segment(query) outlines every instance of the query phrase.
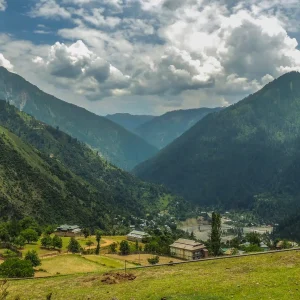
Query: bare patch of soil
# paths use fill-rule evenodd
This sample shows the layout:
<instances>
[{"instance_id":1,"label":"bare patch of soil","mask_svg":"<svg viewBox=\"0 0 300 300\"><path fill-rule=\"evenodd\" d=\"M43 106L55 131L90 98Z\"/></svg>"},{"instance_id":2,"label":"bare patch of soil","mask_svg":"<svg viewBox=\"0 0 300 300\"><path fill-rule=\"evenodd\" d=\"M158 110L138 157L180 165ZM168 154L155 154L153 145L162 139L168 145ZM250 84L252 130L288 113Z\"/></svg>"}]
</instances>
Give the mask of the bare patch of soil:
<instances>
[{"instance_id":1,"label":"bare patch of soil","mask_svg":"<svg viewBox=\"0 0 300 300\"><path fill-rule=\"evenodd\" d=\"M105 275L104 273L102 280L101 278L101 282L105 283L106 284L117 284L121 282L132 281L136 279L136 276L132 274L128 273L106 273Z\"/></svg>"}]
</instances>

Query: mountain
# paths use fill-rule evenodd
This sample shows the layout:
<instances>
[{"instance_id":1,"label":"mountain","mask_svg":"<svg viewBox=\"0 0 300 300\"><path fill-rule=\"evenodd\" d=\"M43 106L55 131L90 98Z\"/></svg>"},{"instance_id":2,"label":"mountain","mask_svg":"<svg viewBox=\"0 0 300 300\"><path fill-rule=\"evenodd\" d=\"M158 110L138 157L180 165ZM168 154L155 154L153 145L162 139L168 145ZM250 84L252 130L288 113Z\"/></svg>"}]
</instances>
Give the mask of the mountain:
<instances>
[{"instance_id":1,"label":"mountain","mask_svg":"<svg viewBox=\"0 0 300 300\"><path fill-rule=\"evenodd\" d=\"M115 114L107 115L106 118L120 125L128 130L132 132L134 132L136 128L137 128L143 124L155 118L155 116L147 115L134 115L127 113L117 113Z\"/></svg>"},{"instance_id":2,"label":"mountain","mask_svg":"<svg viewBox=\"0 0 300 300\"><path fill-rule=\"evenodd\" d=\"M92 113L82 108L56 98L42 91L19 76L6 70L6 69L0 66L0 98L8 101L19 109L33 116L37 119L49 125L59 128L73 137L87 144L93 149L98 151L100 155L117 166L129 171L137 164L152 156L157 152L156 148L146 142L141 138L128 131L122 127L105 118Z\"/></svg>"},{"instance_id":3,"label":"mountain","mask_svg":"<svg viewBox=\"0 0 300 300\"><path fill-rule=\"evenodd\" d=\"M156 213L163 209L167 209L174 213L184 210L182 199L169 193L164 187L144 182L130 174L112 165L103 159L83 143L59 130L37 120L4 101L0 101L0 200L0 215L7 218L14 217L32 216L41 222L49 222L53 223L68 222L111 229L114 224L114 217L143 216L147 213Z\"/></svg>"},{"instance_id":4,"label":"mountain","mask_svg":"<svg viewBox=\"0 0 300 300\"><path fill-rule=\"evenodd\" d=\"M233 208L263 208L268 214L277 207L291 210L295 208L292 204L299 203L298 198L300 190L299 179L300 171L296 166L300 166L299 142L300 132L300 74L296 72L291 72L266 85L263 89L239 102L219 112L208 115L171 144L161 151L153 158L139 165L134 171L140 178L154 182L162 183L182 195L188 200L201 205L216 206L228 209ZM284 216L285 212L278 210L276 214Z\"/></svg>"},{"instance_id":5,"label":"mountain","mask_svg":"<svg viewBox=\"0 0 300 300\"><path fill-rule=\"evenodd\" d=\"M184 133L186 131L196 124L197 122L210 113L219 111L223 108L200 108L198 109L193 109L172 111L158 117L156 117L149 121L136 128L135 132L140 136L144 138L147 142L153 145L159 149L162 149Z\"/></svg>"}]
</instances>

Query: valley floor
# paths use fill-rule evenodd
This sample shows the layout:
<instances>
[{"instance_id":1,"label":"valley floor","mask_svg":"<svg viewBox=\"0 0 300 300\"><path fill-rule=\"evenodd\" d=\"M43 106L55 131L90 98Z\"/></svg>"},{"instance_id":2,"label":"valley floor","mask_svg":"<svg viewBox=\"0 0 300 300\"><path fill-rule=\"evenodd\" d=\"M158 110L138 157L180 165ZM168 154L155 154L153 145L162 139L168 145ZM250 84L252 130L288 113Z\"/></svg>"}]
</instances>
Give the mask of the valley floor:
<instances>
[{"instance_id":1,"label":"valley floor","mask_svg":"<svg viewBox=\"0 0 300 300\"><path fill-rule=\"evenodd\" d=\"M122 281L112 285L102 282L104 271L98 270L94 274L84 275L71 275L60 277L33 279L27 280L9 281L9 294L8 299L15 299L19 295L21 300L46 299L46 295L52 292L52 300L63 300L67 299L78 300L90 299L113 300L142 300L146 299L153 300L168 299L172 300L237 299L281 299L293 300L300 299L300 251L292 251L271 254L212 261L205 261L178 265L129 270L137 278L132 281Z\"/></svg>"}]
</instances>

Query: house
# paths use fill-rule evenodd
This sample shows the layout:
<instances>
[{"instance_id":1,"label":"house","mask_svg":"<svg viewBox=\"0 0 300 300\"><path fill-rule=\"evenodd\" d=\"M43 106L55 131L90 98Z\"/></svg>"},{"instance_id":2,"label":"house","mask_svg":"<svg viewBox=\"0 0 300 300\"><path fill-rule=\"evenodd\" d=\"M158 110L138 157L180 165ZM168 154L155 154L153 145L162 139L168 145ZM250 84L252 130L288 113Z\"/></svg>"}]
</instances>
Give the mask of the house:
<instances>
[{"instance_id":1,"label":"house","mask_svg":"<svg viewBox=\"0 0 300 300\"><path fill-rule=\"evenodd\" d=\"M260 248L264 249L262 250L265 251L269 251L270 249L265 243L261 242L260 244Z\"/></svg>"},{"instance_id":2,"label":"house","mask_svg":"<svg viewBox=\"0 0 300 300\"><path fill-rule=\"evenodd\" d=\"M203 244L200 243L193 240L183 239L179 239L173 243L170 247L170 252L172 256L183 259L188 260L195 260L208 257L208 251Z\"/></svg>"},{"instance_id":3,"label":"house","mask_svg":"<svg viewBox=\"0 0 300 300\"><path fill-rule=\"evenodd\" d=\"M70 225L64 224L59 226L54 233L55 233L55 235L66 237L71 237L80 236L81 234L81 230L79 226L77 225Z\"/></svg>"},{"instance_id":4,"label":"house","mask_svg":"<svg viewBox=\"0 0 300 300\"><path fill-rule=\"evenodd\" d=\"M150 235L145 232L136 230L134 230L130 232L127 236L127 240L132 241L136 241L141 242L146 241L144 240L150 237Z\"/></svg>"}]
</instances>

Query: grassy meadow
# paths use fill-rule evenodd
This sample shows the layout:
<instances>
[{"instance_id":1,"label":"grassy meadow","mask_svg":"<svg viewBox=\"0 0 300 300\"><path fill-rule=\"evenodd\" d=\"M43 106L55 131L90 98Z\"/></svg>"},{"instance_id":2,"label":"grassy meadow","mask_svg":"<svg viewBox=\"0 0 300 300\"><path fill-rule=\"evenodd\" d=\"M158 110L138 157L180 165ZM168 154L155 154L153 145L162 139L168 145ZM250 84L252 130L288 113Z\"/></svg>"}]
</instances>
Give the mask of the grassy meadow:
<instances>
[{"instance_id":1,"label":"grassy meadow","mask_svg":"<svg viewBox=\"0 0 300 300\"><path fill-rule=\"evenodd\" d=\"M213 299L217 300L228 299L270 299L274 300L279 299L293 300L300 299L300 251L292 251L272 254L194 263L134 270L128 270L137 277L134 281L121 282L113 285L102 283L103 275L100 267L94 274L82 275L72 275L60 277L13 281L9 282L9 299L13 299L20 294L20 300L46 299L46 294L53 292L52 300L71 299L75 300L92 299L110 300L114 299L123 300L158 300L162 299L173 300L196 300Z\"/></svg>"}]
</instances>

